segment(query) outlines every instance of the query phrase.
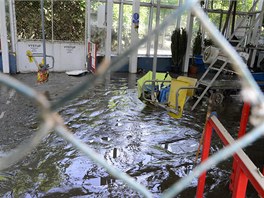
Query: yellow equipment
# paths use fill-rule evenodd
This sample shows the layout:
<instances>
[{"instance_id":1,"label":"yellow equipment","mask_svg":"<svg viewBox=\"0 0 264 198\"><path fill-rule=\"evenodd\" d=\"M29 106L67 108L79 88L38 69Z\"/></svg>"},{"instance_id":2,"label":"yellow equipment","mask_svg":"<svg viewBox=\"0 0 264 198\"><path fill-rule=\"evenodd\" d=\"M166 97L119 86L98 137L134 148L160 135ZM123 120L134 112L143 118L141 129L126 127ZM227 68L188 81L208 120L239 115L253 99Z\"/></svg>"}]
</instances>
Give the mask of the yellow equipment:
<instances>
[{"instance_id":1,"label":"yellow equipment","mask_svg":"<svg viewBox=\"0 0 264 198\"><path fill-rule=\"evenodd\" d=\"M141 98L143 91L148 91L152 90L147 86L151 87L154 81L155 83L155 92L161 94L165 90L161 89L160 91L160 85L162 84L166 86L170 85L170 89L168 86L168 95L167 102L162 104L162 100L155 99L154 101L150 99L150 100L146 99L143 95L143 99L144 99L159 106L168 110L170 116L177 119L182 117L183 110L185 102L187 97L190 97L194 95L194 89L191 88L196 86L195 85L197 81L197 79L189 77L184 76L180 76L176 79L169 76L164 73L156 73L156 78L153 82L152 77L152 72L150 71L137 81L138 89L138 98ZM171 82L163 82L161 81L166 81L164 80L169 81ZM158 94L155 95L156 98ZM160 101L161 103L157 102Z\"/></svg>"},{"instance_id":2,"label":"yellow equipment","mask_svg":"<svg viewBox=\"0 0 264 198\"><path fill-rule=\"evenodd\" d=\"M139 99L142 95L144 82L147 81L153 80L152 79L152 71L147 71L149 72L144 75L144 76L137 80L138 93L138 97ZM171 79L171 78L168 74L166 77L166 73L158 73L157 71L156 76L156 80L166 80L170 81ZM145 85L151 85L152 83L153 82L149 82L145 83ZM154 84L159 85L163 84L161 83L163 82L157 82ZM166 83L165 81L164 85L168 85L171 83Z\"/></svg>"},{"instance_id":3,"label":"yellow equipment","mask_svg":"<svg viewBox=\"0 0 264 198\"><path fill-rule=\"evenodd\" d=\"M176 110L177 113L169 112L169 115L174 118L178 118L177 119L182 117L183 108L185 103L188 90L186 89L182 89L179 93L178 98L177 96L178 102L177 100L178 107L176 107L176 95L178 90L183 87L188 87L190 83L186 82L176 79L172 79L171 81L171 85L168 102L168 107Z\"/></svg>"}]
</instances>

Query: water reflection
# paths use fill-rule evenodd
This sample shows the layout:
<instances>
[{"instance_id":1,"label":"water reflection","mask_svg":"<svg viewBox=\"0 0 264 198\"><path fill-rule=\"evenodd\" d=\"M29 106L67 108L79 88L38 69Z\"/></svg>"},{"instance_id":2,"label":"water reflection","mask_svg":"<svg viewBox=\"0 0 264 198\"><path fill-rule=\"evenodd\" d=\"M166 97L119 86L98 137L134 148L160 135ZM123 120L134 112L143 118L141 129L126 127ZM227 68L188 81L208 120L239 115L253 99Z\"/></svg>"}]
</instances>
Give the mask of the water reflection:
<instances>
[{"instance_id":1,"label":"water reflection","mask_svg":"<svg viewBox=\"0 0 264 198\"><path fill-rule=\"evenodd\" d=\"M152 106L146 105L137 99L136 83L137 75L131 74L116 74L107 77L107 81L102 81L82 95L62 108L59 113L64 117L65 123L75 135L101 155L111 164L130 175L149 189L157 197L172 184L188 174L193 169L193 163L204 124L206 111L205 105L192 112L188 111L188 103L182 119L178 120L171 119L164 110ZM96 197L142 197L138 193L130 189L120 181L113 178L102 168L94 163L57 135L51 133L36 150L23 161L4 173L10 175L0 182L0 195L8 197L11 193L13 197L69 197L73 196ZM225 188L230 172L229 161L209 170L206 188L208 198L213 193L221 191L230 192ZM233 133L237 132L235 127L239 121L239 110L233 104L218 114L221 119L228 115L228 120L225 120L225 126L230 128ZM194 197L197 180L194 180L179 197ZM217 143L212 149L221 148L221 144ZM57 84L57 89L63 89L64 85ZM37 120L32 120L28 125L34 125ZM215 197L222 197L223 193L218 193ZM69 78L69 84L76 80Z\"/></svg>"}]
</instances>

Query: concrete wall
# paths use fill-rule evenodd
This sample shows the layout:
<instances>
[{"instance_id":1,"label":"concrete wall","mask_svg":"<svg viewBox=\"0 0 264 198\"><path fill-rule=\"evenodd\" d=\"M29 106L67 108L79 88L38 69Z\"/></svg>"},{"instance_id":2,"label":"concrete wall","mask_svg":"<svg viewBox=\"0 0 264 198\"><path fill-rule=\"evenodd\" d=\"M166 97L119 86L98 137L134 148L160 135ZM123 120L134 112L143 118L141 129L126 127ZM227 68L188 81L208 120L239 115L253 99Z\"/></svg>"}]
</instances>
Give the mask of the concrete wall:
<instances>
[{"instance_id":1,"label":"concrete wall","mask_svg":"<svg viewBox=\"0 0 264 198\"><path fill-rule=\"evenodd\" d=\"M50 71L67 71L85 69L85 62L86 58L85 51L85 47L83 43L69 42L57 42L50 43L52 42L46 42L46 47L47 55L54 55L55 60L54 68ZM29 50L33 53L43 53L42 41L19 41L17 48L17 71L23 73L28 72L37 71L37 68L34 62L30 63L26 54L27 50ZM50 58L47 58L47 62L50 66L52 62ZM42 58L36 58L37 62L41 62Z\"/></svg>"}]
</instances>

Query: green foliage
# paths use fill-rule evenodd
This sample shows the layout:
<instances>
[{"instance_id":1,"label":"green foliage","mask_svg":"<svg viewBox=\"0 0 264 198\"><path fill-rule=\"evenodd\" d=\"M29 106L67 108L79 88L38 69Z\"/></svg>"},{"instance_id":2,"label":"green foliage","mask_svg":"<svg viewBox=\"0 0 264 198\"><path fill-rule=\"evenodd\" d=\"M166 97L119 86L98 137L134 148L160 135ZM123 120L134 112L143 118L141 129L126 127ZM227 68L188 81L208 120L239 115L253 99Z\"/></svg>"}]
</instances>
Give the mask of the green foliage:
<instances>
[{"instance_id":1,"label":"green foliage","mask_svg":"<svg viewBox=\"0 0 264 198\"><path fill-rule=\"evenodd\" d=\"M212 46L214 45L213 40L205 38L204 41L204 45L205 47Z\"/></svg>"},{"instance_id":2,"label":"green foliage","mask_svg":"<svg viewBox=\"0 0 264 198\"><path fill-rule=\"evenodd\" d=\"M40 20L41 22L40 7L40 2L38 1L33 1L29 2L23 1L16 1L15 4L16 9L17 29L18 38L27 39L40 39L42 38L41 33L41 25Z\"/></svg>"},{"instance_id":3,"label":"green foliage","mask_svg":"<svg viewBox=\"0 0 264 198\"><path fill-rule=\"evenodd\" d=\"M45 20L45 31L47 40L52 38L52 18L54 23L53 27L54 31L53 34L55 40L65 40L78 41L83 40L84 36L85 28L85 0L77 1L53 1L53 17L52 14L52 7L51 0L47 0L44 4ZM18 39L41 39L42 37L41 15L40 8L40 1L21 1L15 0L16 13L17 27Z\"/></svg>"},{"instance_id":4,"label":"green foliage","mask_svg":"<svg viewBox=\"0 0 264 198\"><path fill-rule=\"evenodd\" d=\"M83 40L84 36L85 28L85 6L82 1L54 1L54 38L57 40L65 40L78 41Z\"/></svg>"},{"instance_id":5,"label":"green foliage","mask_svg":"<svg viewBox=\"0 0 264 198\"><path fill-rule=\"evenodd\" d=\"M184 56L186 52L187 44L187 33L185 29L183 28L179 29L175 29L172 34L171 39L171 44L172 60L175 67L181 67L182 65Z\"/></svg>"},{"instance_id":6,"label":"green foliage","mask_svg":"<svg viewBox=\"0 0 264 198\"><path fill-rule=\"evenodd\" d=\"M196 36L194 40L193 47L193 56L196 55L201 55L202 51L202 33L199 31L198 31Z\"/></svg>"}]
</instances>

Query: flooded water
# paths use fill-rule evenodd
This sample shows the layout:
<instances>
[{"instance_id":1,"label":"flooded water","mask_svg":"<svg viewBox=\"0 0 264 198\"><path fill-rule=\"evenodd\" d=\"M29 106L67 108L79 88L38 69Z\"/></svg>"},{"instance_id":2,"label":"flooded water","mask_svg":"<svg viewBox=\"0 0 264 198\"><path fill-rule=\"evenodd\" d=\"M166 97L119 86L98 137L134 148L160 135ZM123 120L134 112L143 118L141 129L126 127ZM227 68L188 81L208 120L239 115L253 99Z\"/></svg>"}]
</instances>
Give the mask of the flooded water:
<instances>
[{"instance_id":1,"label":"flooded water","mask_svg":"<svg viewBox=\"0 0 264 198\"><path fill-rule=\"evenodd\" d=\"M137 97L137 91L135 85L136 75L122 74L114 74L109 79L98 84L94 89L86 90L84 94L59 109L59 113L64 119L66 124L75 136L79 138L105 158L109 164L113 165L130 175L147 188L157 197L175 182L189 173L194 166L194 161L199 141L204 125L207 108L205 102L192 112L190 110L191 101L186 106L182 119L176 120L168 116L167 112L159 108L142 103ZM141 195L128 187L122 182L113 178L102 168L94 163L55 133L51 133L42 142L40 146L24 159L0 174L0 197L141 197ZM232 163L231 158L208 171L208 177L206 181L205 197L230 197L228 186ZM233 99L217 109L219 118L230 133L235 135L238 130L242 104L237 99ZM17 141L21 142L29 136L23 130L28 129L33 133L37 130L39 121L35 110L27 110L21 114L32 117L18 127L22 135L17 136ZM51 91L52 103L64 92L65 84L58 84L54 87L53 82L62 78L64 74L54 74L52 80L52 73L50 83L44 86ZM197 178L177 197L195 197ZM211 152L215 152L223 147L218 137L213 136ZM81 77L77 80L67 76L69 84L76 84L84 80L87 76ZM8 143L2 141L2 149L13 148L18 142ZM13 131L10 122L3 127L8 131ZM13 106L17 105L18 101L14 99ZM20 76L20 80L28 80ZM22 119L16 118L15 123ZM21 101L30 104L25 99ZM20 104L19 109L23 109Z\"/></svg>"}]
</instances>

